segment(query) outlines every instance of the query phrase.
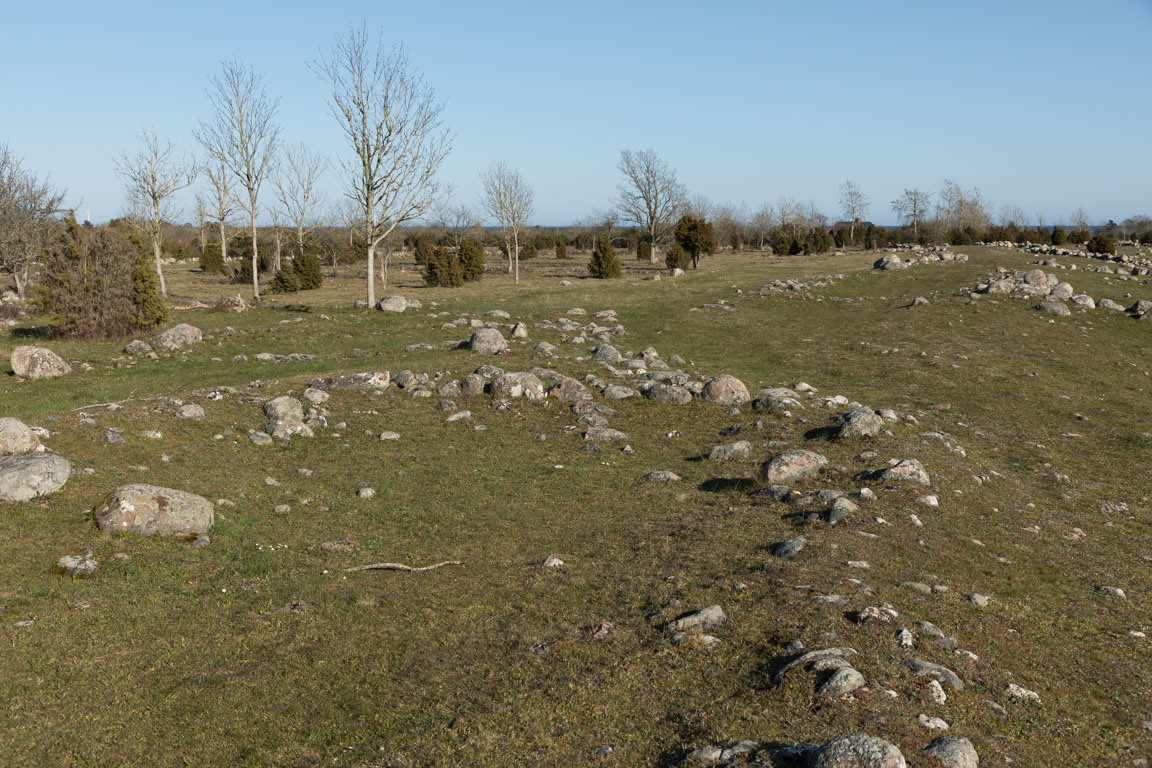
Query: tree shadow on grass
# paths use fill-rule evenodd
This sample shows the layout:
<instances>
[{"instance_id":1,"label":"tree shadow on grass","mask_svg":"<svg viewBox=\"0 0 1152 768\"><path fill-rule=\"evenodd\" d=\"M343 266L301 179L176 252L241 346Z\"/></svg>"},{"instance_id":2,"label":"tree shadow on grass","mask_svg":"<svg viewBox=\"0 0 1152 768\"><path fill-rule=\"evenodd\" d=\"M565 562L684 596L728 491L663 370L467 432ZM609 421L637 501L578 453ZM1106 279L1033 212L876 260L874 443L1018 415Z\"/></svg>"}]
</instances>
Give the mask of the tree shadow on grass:
<instances>
[{"instance_id":1,"label":"tree shadow on grass","mask_svg":"<svg viewBox=\"0 0 1152 768\"><path fill-rule=\"evenodd\" d=\"M698 486L699 490L712 493L744 492L758 487L759 483L755 478L749 477L717 476L705 481Z\"/></svg>"}]
</instances>

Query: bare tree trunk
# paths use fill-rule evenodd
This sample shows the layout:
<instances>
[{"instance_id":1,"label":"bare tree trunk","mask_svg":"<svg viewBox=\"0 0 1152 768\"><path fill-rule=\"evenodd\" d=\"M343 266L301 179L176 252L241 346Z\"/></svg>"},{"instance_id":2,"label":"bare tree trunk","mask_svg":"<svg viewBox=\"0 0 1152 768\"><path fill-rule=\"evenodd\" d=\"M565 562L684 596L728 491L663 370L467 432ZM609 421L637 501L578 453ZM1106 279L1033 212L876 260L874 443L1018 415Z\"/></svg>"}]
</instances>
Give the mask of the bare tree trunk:
<instances>
[{"instance_id":1,"label":"bare tree trunk","mask_svg":"<svg viewBox=\"0 0 1152 768\"><path fill-rule=\"evenodd\" d=\"M370 309L375 305L375 288L374 281L375 255L376 243L369 238L367 253L367 301Z\"/></svg>"},{"instance_id":2,"label":"bare tree trunk","mask_svg":"<svg viewBox=\"0 0 1152 768\"><path fill-rule=\"evenodd\" d=\"M507 253L508 263L508 273L513 274L513 247L512 242L509 238L505 237L505 248Z\"/></svg>"},{"instance_id":3,"label":"bare tree trunk","mask_svg":"<svg viewBox=\"0 0 1152 768\"><path fill-rule=\"evenodd\" d=\"M220 247L222 260L227 267L227 242L226 227L225 222L221 220L218 225L219 229Z\"/></svg>"},{"instance_id":4,"label":"bare tree trunk","mask_svg":"<svg viewBox=\"0 0 1152 768\"><path fill-rule=\"evenodd\" d=\"M274 228L274 244L273 273L277 273L281 271L282 265L281 257L282 251L283 231L278 228Z\"/></svg>"},{"instance_id":5,"label":"bare tree trunk","mask_svg":"<svg viewBox=\"0 0 1152 768\"><path fill-rule=\"evenodd\" d=\"M518 285L518 263L519 259L518 244L518 232L514 232L513 237L513 246L515 270L514 279L514 283Z\"/></svg>"},{"instance_id":6,"label":"bare tree trunk","mask_svg":"<svg viewBox=\"0 0 1152 768\"><path fill-rule=\"evenodd\" d=\"M28 279L28 269L25 265L23 269L14 273L14 277L16 286L16 294L22 299L24 298Z\"/></svg>"},{"instance_id":7,"label":"bare tree trunk","mask_svg":"<svg viewBox=\"0 0 1152 768\"><path fill-rule=\"evenodd\" d=\"M386 244L382 264L381 278L382 282L382 290L387 290L388 284L388 273L390 261L391 250L391 246Z\"/></svg>"},{"instance_id":8,"label":"bare tree trunk","mask_svg":"<svg viewBox=\"0 0 1152 768\"><path fill-rule=\"evenodd\" d=\"M649 233L649 244L650 248L649 261L650 265L658 265L655 240L655 227L651 227Z\"/></svg>"},{"instance_id":9,"label":"bare tree trunk","mask_svg":"<svg viewBox=\"0 0 1152 768\"><path fill-rule=\"evenodd\" d=\"M253 297L257 299L260 297L259 288L258 253L257 232L255 214L251 219L252 251L252 269L253 291Z\"/></svg>"},{"instance_id":10,"label":"bare tree trunk","mask_svg":"<svg viewBox=\"0 0 1152 768\"><path fill-rule=\"evenodd\" d=\"M163 273L161 261L161 246L158 238L153 237L153 252L156 270L159 281L160 292L162 297L167 298L166 285L165 279Z\"/></svg>"}]
</instances>

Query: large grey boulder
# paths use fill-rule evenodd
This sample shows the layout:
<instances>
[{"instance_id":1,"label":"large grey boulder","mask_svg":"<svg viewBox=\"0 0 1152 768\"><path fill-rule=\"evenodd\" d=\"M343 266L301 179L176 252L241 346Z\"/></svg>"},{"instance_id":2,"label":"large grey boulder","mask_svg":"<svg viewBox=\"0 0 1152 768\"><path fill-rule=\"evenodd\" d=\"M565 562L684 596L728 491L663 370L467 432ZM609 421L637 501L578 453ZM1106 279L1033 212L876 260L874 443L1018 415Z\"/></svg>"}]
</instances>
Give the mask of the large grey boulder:
<instances>
[{"instance_id":1,"label":"large grey boulder","mask_svg":"<svg viewBox=\"0 0 1152 768\"><path fill-rule=\"evenodd\" d=\"M0 418L0 456L20 454L36 453L44 450L35 432L21 421L13 418Z\"/></svg>"},{"instance_id":2,"label":"large grey boulder","mask_svg":"<svg viewBox=\"0 0 1152 768\"><path fill-rule=\"evenodd\" d=\"M842 414L842 424L837 434L840 438L863 437L872 437L878 435L883 430L884 424L883 419L874 410L867 408L857 408Z\"/></svg>"},{"instance_id":3,"label":"large grey boulder","mask_svg":"<svg viewBox=\"0 0 1152 768\"><path fill-rule=\"evenodd\" d=\"M709 460L716 461L724 461L739 460L748 458L751 454L752 447L750 442L746 440L740 440L725 444L714 446L710 451L708 455Z\"/></svg>"},{"instance_id":4,"label":"large grey boulder","mask_svg":"<svg viewBox=\"0 0 1152 768\"><path fill-rule=\"evenodd\" d=\"M822 746L812 763L812 768L907 768L907 764L899 749L891 743L879 738L862 735L853 735L833 739Z\"/></svg>"},{"instance_id":5,"label":"large grey boulder","mask_svg":"<svg viewBox=\"0 0 1152 768\"><path fill-rule=\"evenodd\" d=\"M289 396L282 396L266 402L263 407L263 411L268 418L275 421L292 418L303 421L303 407L301 401Z\"/></svg>"},{"instance_id":6,"label":"large grey boulder","mask_svg":"<svg viewBox=\"0 0 1152 768\"><path fill-rule=\"evenodd\" d=\"M762 481L771 485L792 485L820 472L829 463L826 457L814 452L805 450L790 450L779 454L763 464L761 470Z\"/></svg>"},{"instance_id":7,"label":"large grey boulder","mask_svg":"<svg viewBox=\"0 0 1152 768\"><path fill-rule=\"evenodd\" d=\"M920 753L935 758L946 768L979 768L979 759L978 754L971 741L965 738L949 737L943 737L936 740Z\"/></svg>"},{"instance_id":8,"label":"large grey boulder","mask_svg":"<svg viewBox=\"0 0 1152 768\"><path fill-rule=\"evenodd\" d=\"M926 486L931 486L931 479L921 462L915 459L905 459L899 461L894 465L882 471L879 478L884 482L903 483L911 483Z\"/></svg>"},{"instance_id":9,"label":"large grey boulder","mask_svg":"<svg viewBox=\"0 0 1152 768\"><path fill-rule=\"evenodd\" d=\"M624 358L620 353L613 345L603 344L594 348L592 358L595 360L610 363L618 363Z\"/></svg>"},{"instance_id":10,"label":"large grey boulder","mask_svg":"<svg viewBox=\"0 0 1152 768\"><path fill-rule=\"evenodd\" d=\"M57 454L39 453L6 456L0 459L0 501L25 501L52 493L64 486L71 474L71 465L67 460Z\"/></svg>"},{"instance_id":11,"label":"large grey boulder","mask_svg":"<svg viewBox=\"0 0 1152 768\"><path fill-rule=\"evenodd\" d=\"M686 405L691 402L693 394L683 387L667 384L655 384L647 389L644 394L647 398L660 403L678 405Z\"/></svg>"},{"instance_id":12,"label":"large grey boulder","mask_svg":"<svg viewBox=\"0 0 1152 768\"><path fill-rule=\"evenodd\" d=\"M874 262L873 269L891 271L905 269L909 266L897 254L886 254Z\"/></svg>"},{"instance_id":13,"label":"large grey boulder","mask_svg":"<svg viewBox=\"0 0 1152 768\"><path fill-rule=\"evenodd\" d=\"M748 390L742 381L735 377L728 374L722 374L707 381L704 386L701 395L704 400L726 405L737 405L745 403L751 399Z\"/></svg>"},{"instance_id":14,"label":"large grey boulder","mask_svg":"<svg viewBox=\"0 0 1152 768\"><path fill-rule=\"evenodd\" d=\"M530 372L511 372L498 375L490 385L490 392L493 397L512 399L522 398L533 401L542 400L547 396L543 384L537 375Z\"/></svg>"},{"instance_id":15,"label":"large grey boulder","mask_svg":"<svg viewBox=\"0 0 1152 768\"><path fill-rule=\"evenodd\" d=\"M135 356L146 355L153 351L152 346L143 340L136 339L128 343L123 349L124 353L131 356Z\"/></svg>"},{"instance_id":16,"label":"large grey boulder","mask_svg":"<svg viewBox=\"0 0 1152 768\"><path fill-rule=\"evenodd\" d=\"M11 353L10 362L14 374L19 377L32 380L55 378L69 374L73 369L55 353L46 348L31 346L18 346Z\"/></svg>"},{"instance_id":17,"label":"large grey boulder","mask_svg":"<svg viewBox=\"0 0 1152 768\"><path fill-rule=\"evenodd\" d=\"M397 313L402 313L408 308L409 304L408 300L403 296L396 295L386 297L377 302L376 308L381 311Z\"/></svg>"},{"instance_id":18,"label":"large grey boulder","mask_svg":"<svg viewBox=\"0 0 1152 768\"><path fill-rule=\"evenodd\" d=\"M498 329L492 328L482 328L475 331L468 341L467 346L471 351L483 354L497 354L508 351L509 347L506 339Z\"/></svg>"},{"instance_id":19,"label":"large grey boulder","mask_svg":"<svg viewBox=\"0 0 1152 768\"><path fill-rule=\"evenodd\" d=\"M201 330L188 324L179 324L155 336L149 343L153 350L167 352L176 352L202 340Z\"/></svg>"},{"instance_id":20,"label":"large grey boulder","mask_svg":"<svg viewBox=\"0 0 1152 768\"><path fill-rule=\"evenodd\" d=\"M214 510L211 501L194 494L147 484L132 484L113 491L95 508L93 513L98 527L105 532L127 532L142 535L177 533L206 533L214 523Z\"/></svg>"}]
</instances>

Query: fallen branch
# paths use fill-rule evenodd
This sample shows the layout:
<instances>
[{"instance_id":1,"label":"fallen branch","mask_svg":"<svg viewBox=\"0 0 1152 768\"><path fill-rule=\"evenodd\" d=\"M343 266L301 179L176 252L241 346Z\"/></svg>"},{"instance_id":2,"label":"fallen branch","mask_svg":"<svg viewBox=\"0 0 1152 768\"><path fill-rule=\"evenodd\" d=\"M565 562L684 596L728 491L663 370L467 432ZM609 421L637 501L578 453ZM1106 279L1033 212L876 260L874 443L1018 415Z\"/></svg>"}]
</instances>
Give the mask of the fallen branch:
<instances>
[{"instance_id":1,"label":"fallen branch","mask_svg":"<svg viewBox=\"0 0 1152 768\"><path fill-rule=\"evenodd\" d=\"M398 563L376 563L344 569L344 572L354 572L370 570L392 570L412 572L417 572L426 571L442 567L448 565L463 565L462 561L444 561L436 564L420 567L414 567Z\"/></svg>"},{"instance_id":2,"label":"fallen branch","mask_svg":"<svg viewBox=\"0 0 1152 768\"><path fill-rule=\"evenodd\" d=\"M98 403L86 405L71 409L70 409L69 413L87 409L101 407L105 407L113 405L121 405L127 402L138 399L135 396L139 390L133 390L128 397L124 398L123 400L103 403Z\"/></svg>"}]
</instances>

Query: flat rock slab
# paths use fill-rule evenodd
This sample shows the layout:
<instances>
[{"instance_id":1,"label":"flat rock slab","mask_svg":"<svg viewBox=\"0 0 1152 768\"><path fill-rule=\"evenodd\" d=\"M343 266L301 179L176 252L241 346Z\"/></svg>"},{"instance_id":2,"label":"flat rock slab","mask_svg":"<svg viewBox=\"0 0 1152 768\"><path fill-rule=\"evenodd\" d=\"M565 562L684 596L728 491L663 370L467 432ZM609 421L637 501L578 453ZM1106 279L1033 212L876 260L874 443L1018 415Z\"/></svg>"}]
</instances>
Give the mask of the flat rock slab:
<instances>
[{"instance_id":1,"label":"flat rock slab","mask_svg":"<svg viewBox=\"0 0 1152 768\"><path fill-rule=\"evenodd\" d=\"M71 474L71 465L67 460L57 454L37 453L0 457L0 501L25 501L52 493L64 486Z\"/></svg>"},{"instance_id":2,"label":"flat rock slab","mask_svg":"<svg viewBox=\"0 0 1152 768\"><path fill-rule=\"evenodd\" d=\"M351 374L333 377L314 379L310 381L309 386L314 389L325 391L336 390L370 390L386 388L390 381L390 375L388 371L376 371Z\"/></svg>"},{"instance_id":3,"label":"flat rock slab","mask_svg":"<svg viewBox=\"0 0 1152 768\"><path fill-rule=\"evenodd\" d=\"M32 380L47 379L66 375L71 373L72 368L54 352L46 348L31 346L18 346L11 352L10 362L14 374L19 377Z\"/></svg>"},{"instance_id":4,"label":"flat rock slab","mask_svg":"<svg viewBox=\"0 0 1152 768\"><path fill-rule=\"evenodd\" d=\"M956 691L964 690L964 684L956 673L944 666L919 659L907 659L901 664L915 674L921 676L929 676L941 683L949 685Z\"/></svg>"},{"instance_id":5,"label":"flat rock slab","mask_svg":"<svg viewBox=\"0 0 1152 768\"><path fill-rule=\"evenodd\" d=\"M211 501L194 494L147 484L132 484L113 491L94 509L94 516L99 528L107 532L127 532L143 535L175 533L206 533L214 523L214 510Z\"/></svg>"}]
</instances>

